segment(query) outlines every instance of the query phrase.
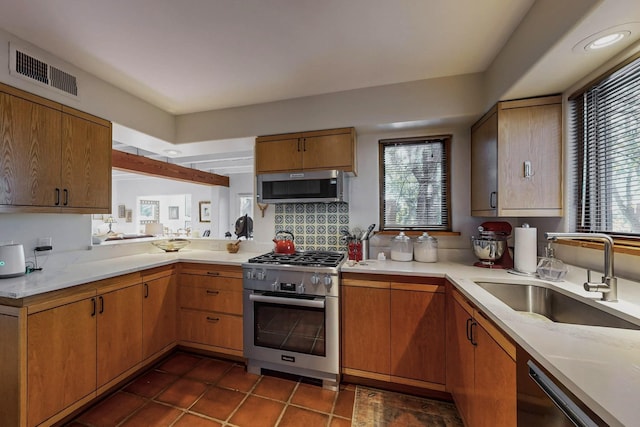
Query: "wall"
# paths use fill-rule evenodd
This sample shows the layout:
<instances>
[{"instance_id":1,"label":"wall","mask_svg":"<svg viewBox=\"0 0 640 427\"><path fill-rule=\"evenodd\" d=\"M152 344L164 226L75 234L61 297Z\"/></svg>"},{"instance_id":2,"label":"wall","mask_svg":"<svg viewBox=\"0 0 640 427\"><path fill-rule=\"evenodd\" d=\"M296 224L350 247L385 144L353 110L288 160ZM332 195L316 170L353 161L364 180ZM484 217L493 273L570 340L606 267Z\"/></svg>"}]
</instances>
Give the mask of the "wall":
<instances>
[{"instance_id":1,"label":"wall","mask_svg":"<svg viewBox=\"0 0 640 427\"><path fill-rule=\"evenodd\" d=\"M177 116L176 123L177 142L182 143L212 139L236 138L251 135L265 135L291 132L354 126L358 129L392 123L424 121L432 125L454 121L458 123L471 121L482 113L484 100L482 99L483 83L478 73L353 90L268 103Z\"/></svg>"},{"instance_id":2,"label":"wall","mask_svg":"<svg viewBox=\"0 0 640 427\"><path fill-rule=\"evenodd\" d=\"M0 81L4 83L40 96L124 125L164 140L171 141L175 140L175 120L174 116L124 91L97 78L70 64L63 61L1 29L0 30ZM13 75L9 71L9 42L18 43L26 48L28 53L56 64L65 71L75 75L78 79L78 91L79 95L77 100Z\"/></svg>"},{"instance_id":3,"label":"wall","mask_svg":"<svg viewBox=\"0 0 640 427\"><path fill-rule=\"evenodd\" d=\"M365 229L374 222L378 231L380 222L379 211L379 182L378 143L380 139L434 135L452 134L451 171L451 206L453 231L460 232L460 236L439 236L439 249L461 249L470 253L470 237L477 233L477 227L484 219L470 217L470 124L451 127L427 127L409 130L367 130L357 134L357 164L358 176L349 178L349 229L357 228ZM276 221L275 206L269 206L265 213L265 217L261 219L257 206L254 210L254 238L259 241L267 241L272 238L277 226Z\"/></svg>"}]
</instances>

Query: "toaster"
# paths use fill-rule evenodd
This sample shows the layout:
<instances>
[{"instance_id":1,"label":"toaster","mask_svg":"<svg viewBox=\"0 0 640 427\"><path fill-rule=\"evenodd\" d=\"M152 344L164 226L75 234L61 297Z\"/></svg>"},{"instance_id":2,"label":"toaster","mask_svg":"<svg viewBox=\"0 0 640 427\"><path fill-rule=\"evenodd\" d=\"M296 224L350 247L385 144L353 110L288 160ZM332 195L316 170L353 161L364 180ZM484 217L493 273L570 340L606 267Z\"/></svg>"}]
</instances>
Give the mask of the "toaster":
<instances>
[{"instance_id":1,"label":"toaster","mask_svg":"<svg viewBox=\"0 0 640 427\"><path fill-rule=\"evenodd\" d=\"M25 274L26 270L25 258L23 246L22 244L10 244L0 246L0 278L6 278L20 276Z\"/></svg>"}]
</instances>

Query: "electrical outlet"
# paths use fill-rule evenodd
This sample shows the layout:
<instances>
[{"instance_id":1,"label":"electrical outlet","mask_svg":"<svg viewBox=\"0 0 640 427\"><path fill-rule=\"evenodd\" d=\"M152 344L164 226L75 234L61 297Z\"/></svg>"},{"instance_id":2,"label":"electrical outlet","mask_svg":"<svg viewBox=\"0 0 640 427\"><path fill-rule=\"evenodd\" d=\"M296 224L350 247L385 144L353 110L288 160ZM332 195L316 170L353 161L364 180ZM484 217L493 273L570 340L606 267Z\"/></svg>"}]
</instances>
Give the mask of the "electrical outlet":
<instances>
[{"instance_id":1,"label":"electrical outlet","mask_svg":"<svg viewBox=\"0 0 640 427\"><path fill-rule=\"evenodd\" d=\"M37 247L52 247L52 238L50 237L39 237L37 241Z\"/></svg>"}]
</instances>

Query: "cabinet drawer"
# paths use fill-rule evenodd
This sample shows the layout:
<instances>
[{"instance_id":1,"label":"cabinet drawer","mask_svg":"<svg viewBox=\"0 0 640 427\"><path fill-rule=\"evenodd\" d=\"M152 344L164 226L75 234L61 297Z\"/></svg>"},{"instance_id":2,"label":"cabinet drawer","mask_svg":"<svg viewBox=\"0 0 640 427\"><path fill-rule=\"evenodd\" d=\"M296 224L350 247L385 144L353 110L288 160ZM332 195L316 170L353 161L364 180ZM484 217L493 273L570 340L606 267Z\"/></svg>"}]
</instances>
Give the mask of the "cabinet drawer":
<instances>
[{"instance_id":1,"label":"cabinet drawer","mask_svg":"<svg viewBox=\"0 0 640 427\"><path fill-rule=\"evenodd\" d=\"M181 308L185 308L214 311L233 314L242 315L242 290L229 290L219 286L188 286L184 285L179 288L179 299Z\"/></svg>"},{"instance_id":2,"label":"cabinet drawer","mask_svg":"<svg viewBox=\"0 0 640 427\"><path fill-rule=\"evenodd\" d=\"M242 334L243 322L241 316L229 315L218 313L190 310L180 310L180 335L182 340L187 341L216 346L242 351L242 345L243 341Z\"/></svg>"},{"instance_id":3,"label":"cabinet drawer","mask_svg":"<svg viewBox=\"0 0 640 427\"><path fill-rule=\"evenodd\" d=\"M180 277L180 286L205 287L220 290L235 291L242 292L242 279L238 278L214 276L206 276L186 274L182 274Z\"/></svg>"}]
</instances>

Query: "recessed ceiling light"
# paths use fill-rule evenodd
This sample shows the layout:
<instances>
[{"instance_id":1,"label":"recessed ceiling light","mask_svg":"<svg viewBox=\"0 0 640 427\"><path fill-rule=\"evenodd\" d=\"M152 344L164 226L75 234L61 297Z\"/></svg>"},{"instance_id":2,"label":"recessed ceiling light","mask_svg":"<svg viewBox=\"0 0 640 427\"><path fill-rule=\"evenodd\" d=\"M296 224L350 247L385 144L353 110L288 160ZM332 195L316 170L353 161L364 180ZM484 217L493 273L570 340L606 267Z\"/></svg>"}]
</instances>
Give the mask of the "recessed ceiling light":
<instances>
[{"instance_id":1,"label":"recessed ceiling light","mask_svg":"<svg viewBox=\"0 0 640 427\"><path fill-rule=\"evenodd\" d=\"M632 34L636 35L640 33L640 22L628 22L628 23L617 25L598 32L585 38L576 44L571 50L575 53L582 54L595 52L613 45L618 44L624 40L631 39Z\"/></svg>"},{"instance_id":2,"label":"recessed ceiling light","mask_svg":"<svg viewBox=\"0 0 640 427\"><path fill-rule=\"evenodd\" d=\"M165 153L172 156L176 156L181 154L181 151L173 149L167 149L163 151Z\"/></svg>"},{"instance_id":3,"label":"recessed ceiling light","mask_svg":"<svg viewBox=\"0 0 640 427\"><path fill-rule=\"evenodd\" d=\"M587 50L592 50L604 48L612 45L620 41L625 37L630 35L630 31L622 31L618 32L602 36L591 42L584 48Z\"/></svg>"}]
</instances>

